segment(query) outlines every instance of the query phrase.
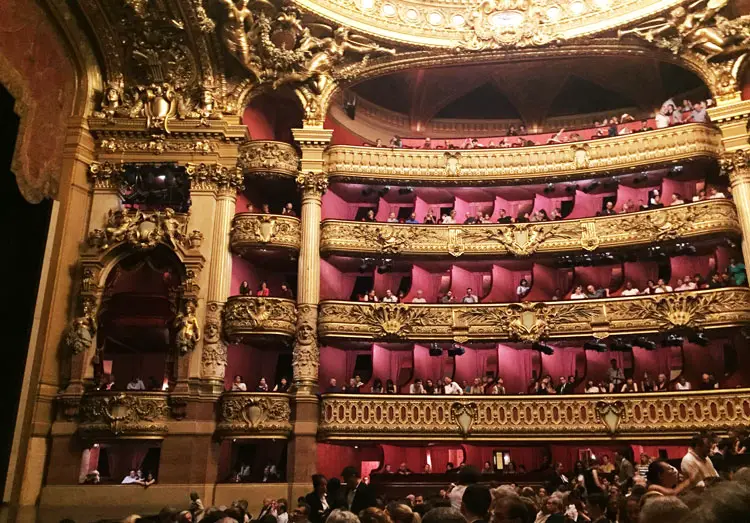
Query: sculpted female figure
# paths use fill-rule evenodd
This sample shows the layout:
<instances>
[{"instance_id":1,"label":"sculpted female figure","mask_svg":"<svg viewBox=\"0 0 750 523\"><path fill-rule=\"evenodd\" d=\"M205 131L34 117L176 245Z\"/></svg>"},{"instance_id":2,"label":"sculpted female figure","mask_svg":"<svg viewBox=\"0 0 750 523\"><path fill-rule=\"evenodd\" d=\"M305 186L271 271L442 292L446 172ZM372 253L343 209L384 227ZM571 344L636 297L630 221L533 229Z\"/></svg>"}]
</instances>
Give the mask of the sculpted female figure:
<instances>
[{"instance_id":1,"label":"sculpted female figure","mask_svg":"<svg viewBox=\"0 0 750 523\"><path fill-rule=\"evenodd\" d=\"M200 330L195 313L196 309L195 301L189 300L184 304L184 313L179 313L175 319L174 323L176 330L176 344L181 354L184 354L192 350L200 339Z\"/></svg>"}]
</instances>

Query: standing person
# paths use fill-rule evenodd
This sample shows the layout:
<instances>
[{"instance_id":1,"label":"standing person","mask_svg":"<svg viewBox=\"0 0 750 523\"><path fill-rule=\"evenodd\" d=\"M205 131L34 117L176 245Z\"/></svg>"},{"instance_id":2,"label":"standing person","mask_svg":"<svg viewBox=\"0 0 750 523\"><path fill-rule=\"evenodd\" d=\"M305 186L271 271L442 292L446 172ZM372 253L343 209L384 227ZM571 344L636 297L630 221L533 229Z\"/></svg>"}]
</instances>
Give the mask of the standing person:
<instances>
[{"instance_id":1,"label":"standing person","mask_svg":"<svg viewBox=\"0 0 750 523\"><path fill-rule=\"evenodd\" d=\"M622 491L632 480L635 475L635 470L631 461L629 461L625 454L626 451L621 451L619 450L615 452L615 460L616 469L619 479L619 486Z\"/></svg>"},{"instance_id":2,"label":"standing person","mask_svg":"<svg viewBox=\"0 0 750 523\"><path fill-rule=\"evenodd\" d=\"M311 508L309 518L312 523L323 523L330 512L330 507L327 496L327 490L328 482L324 475L316 474L312 476L313 491L305 496L305 501Z\"/></svg>"},{"instance_id":3,"label":"standing person","mask_svg":"<svg viewBox=\"0 0 750 523\"><path fill-rule=\"evenodd\" d=\"M352 466L348 466L342 472L342 479L347 488L346 503L347 509L356 514L370 507L377 507L377 501L375 493L371 487L363 482L357 469Z\"/></svg>"},{"instance_id":4,"label":"standing person","mask_svg":"<svg viewBox=\"0 0 750 523\"><path fill-rule=\"evenodd\" d=\"M711 434L706 432L701 432L693 436L690 442L688 451L681 461L681 471L684 476L690 479L692 483L700 486L704 479L719 477L717 472L708 456L712 445L713 438Z\"/></svg>"},{"instance_id":5,"label":"standing person","mask_svg":"<svg viewBox=\"0 0 750 523\"><path fill-rule=\"evenodd\" d=\"M460 510L467 523L487 523L487 517L492 500L489 488L486 486L475 484L467 486L463 494Z\"/></svg>"},{"instance_id":6,"label":"standing person","mask_svg":"<svg viewBox=\"0 0 750 523\"><path fill-rule=\"evenodd\" d=\"M289 514L287 510L288 501L282 498L278 500L277 507L277 523L289 523Z\"/></svg>"},{"instance_id":7,"label":"standing person","mask_svg":"<svg viewBox=\"0 0 750 523\"><path fill-rule=\"evenodd\" d=\"M471 466L463 466L458 472L457 484L453 487L448 495L452 508L460 511L464 494L469 485L473 485L479 482L481 475L475 467Z\"/></svg>"}]
</instances>

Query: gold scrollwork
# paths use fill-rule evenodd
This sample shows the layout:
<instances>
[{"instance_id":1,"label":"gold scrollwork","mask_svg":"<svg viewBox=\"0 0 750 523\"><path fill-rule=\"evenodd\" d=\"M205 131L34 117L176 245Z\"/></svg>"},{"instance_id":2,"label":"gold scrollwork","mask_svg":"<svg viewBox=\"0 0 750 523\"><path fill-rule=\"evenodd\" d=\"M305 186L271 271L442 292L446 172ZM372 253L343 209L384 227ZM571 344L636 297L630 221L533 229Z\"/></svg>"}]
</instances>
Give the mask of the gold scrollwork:
<instances>
[{"instance_id":1,"label":"gold scrollwork","mask_svg":"<svg viewBox=\"0 0 750 523\"><path fill-rule=\"evenodd\" d=\"M273 215L243 213L235 215L230 235L230 244L233 249L240 251L244 248L261 244L269 246L290 247L299 249L301 238L300 222L297 218Z\"/></svg>"},{"instance_id":2,"label":"gold scrollwork","mask_svg":"<svg viewBox=\"0 0 750 523\"><path fill-rule=\"evenodd\" d=\"M198 230L188 234L187 228L188 220L186 215L178 215L172 208L167 208L163 211L131 211L118 209L109 211L105 228L91 231L88 238L89 245L102 251L106 251L115 244L126 242L137 250L145 250L152 249L161 243L174 247L181 246L191 250L197 248L202 240L203 236Z\"/></svg>"},{"instance_id":3,"label":"gold scrollwork","mask_svg":"<svg viewBox=\"0 0 750 523\"><path fill-rule=\"evenodd\" d=\"M81 401L79 409L80 424L79 429L82 435L87 436L102 435L140 437L163 437L168 431L167 422L171 416L166 394L152 393L109 393L97 392L84 395Z\"/></svg>"},{"instance_id":4,"label":"gold scrollwork","mask_svg":"<svg viewBox=\"0 0 750 523\"><path fill-rule=\"evenodd\" d=\"M229 337L250 334L279 334L289 336L293 336L295 332L295 326L297 319L297 314L294 302L286 299L245 296L235 296L229 298L223 310L223 319L225 331Z\"/></svg>"},{"instance_id":5,"label":"gold scrollwork","mask_svg":"<svg viewBox=\"0 0 750 523\"><path fill-rule=\"evenodd\" d=\"M286 394L256 394L240 392L230 392L223 395L221 400L217 430L219 434L237 437L247 436L286 437L291 433L291 414L289 398Z\"/></svg>"},{"instance_id":6,"label":"gold scrollwork","mask_svg":"<svg viewBox=\"0 0 750 523\"><path fill-rule=\"evenodd\" d=\"M272 173L285 174L291 176L296 176L298 172L299 162L299 158L295 149L291 145L281 142L255 140L243 144L240 148L240 155L238 164L246 174L261 173Z\"/></svg>"}]
</instances>

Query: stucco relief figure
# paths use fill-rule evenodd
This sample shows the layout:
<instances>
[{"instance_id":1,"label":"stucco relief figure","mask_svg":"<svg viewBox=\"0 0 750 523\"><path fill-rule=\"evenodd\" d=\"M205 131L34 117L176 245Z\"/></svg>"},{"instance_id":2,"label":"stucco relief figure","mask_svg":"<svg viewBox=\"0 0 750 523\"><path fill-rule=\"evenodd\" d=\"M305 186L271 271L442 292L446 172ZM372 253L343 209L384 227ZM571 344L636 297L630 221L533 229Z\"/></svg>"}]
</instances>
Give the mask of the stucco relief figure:
<instances>
[{"instance_id":1,"label":"stucco relief figure","mask_svg":"<svg viewBox=\"0 0 750 523\"><path fill-rule=\"evenodd\" d=\"M247 33L254 20L252 13L248 7L248 0L221 0L227 10L227 19L224 23L222 29L222 35L229 51L239 59L244 64L250 63L250 46Z\"/></svg>"},{"instance_id":2,"label":"stucco relief figure","mask_svg":"<svg viewBox=\"0 0 750 523\"><path fill-rule=\"evenodd\" d=\"M94 340L94 336L96 332L96 321L93 313L91 300L85 299L82 304L82 314L74 319L69 327L65 340L66 344L71 350L73 354L78 354L83 352L90 348Z\"/></svg>"},{"instance_id":3,"label":"stucco relief figure","mask_svg":"<svg viewBox=\"0 0 750 523\"><path fill-rule=\"evenodd\" d=\"M180 354L185 354L194 349L201 336L197 318L195 314L196 310L196 305L194 301L188 300L184 306L184 312L178 314L174 322L176 333L176 344Z\"/></svg>"}]
</instances>

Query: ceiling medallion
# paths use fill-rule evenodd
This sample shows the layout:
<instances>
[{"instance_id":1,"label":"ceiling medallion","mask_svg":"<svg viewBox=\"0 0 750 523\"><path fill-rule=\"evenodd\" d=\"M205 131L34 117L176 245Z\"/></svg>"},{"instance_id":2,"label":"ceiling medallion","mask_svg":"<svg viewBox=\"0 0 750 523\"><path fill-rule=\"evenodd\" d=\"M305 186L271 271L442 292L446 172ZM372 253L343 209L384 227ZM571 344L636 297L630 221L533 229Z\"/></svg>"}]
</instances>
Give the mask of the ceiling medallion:
<instances>
[{"instance_id":1,"label":"ceiling medallion","mask_svg":"<svg viewBox=\"0 0 750 523\"><path fill-rule=\"evenodd\" d=\"M559 39L552 32L543 4L543 0L484 0L476 7L467 11L466 18L471 31L458 46L459 49L476 50L501 49L515 47L541 46Z\"/></svg>"}]
</instances>

